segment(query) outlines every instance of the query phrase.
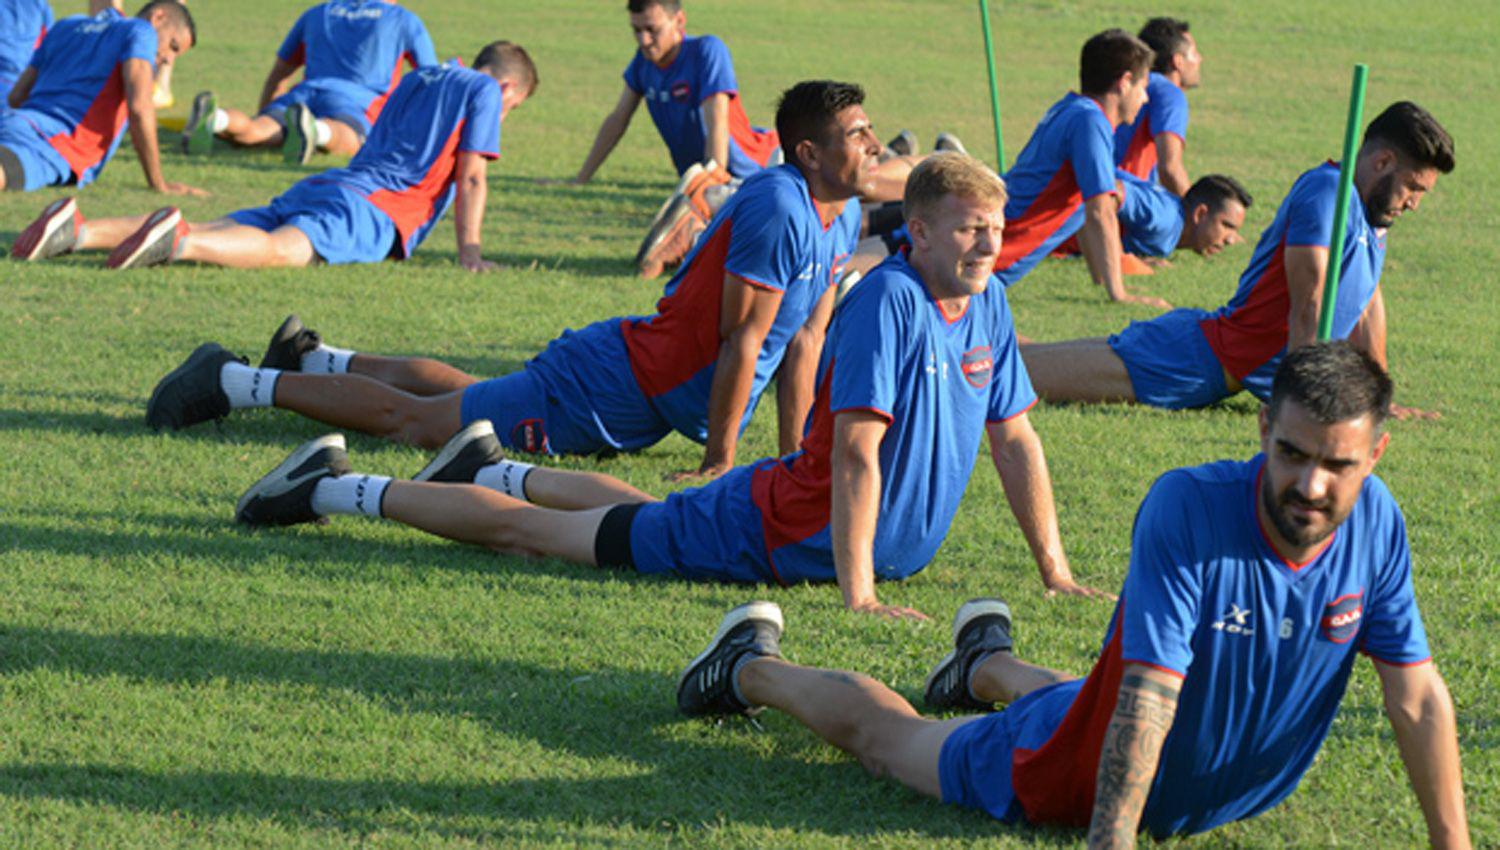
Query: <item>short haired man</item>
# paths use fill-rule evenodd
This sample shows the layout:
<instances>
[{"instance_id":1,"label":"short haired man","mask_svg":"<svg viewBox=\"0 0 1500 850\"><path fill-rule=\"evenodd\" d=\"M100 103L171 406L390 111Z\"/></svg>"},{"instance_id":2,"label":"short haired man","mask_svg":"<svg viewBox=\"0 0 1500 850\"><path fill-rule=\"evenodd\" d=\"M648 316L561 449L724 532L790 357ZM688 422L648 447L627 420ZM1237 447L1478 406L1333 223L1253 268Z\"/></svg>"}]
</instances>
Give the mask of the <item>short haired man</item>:
<instances>
[{"instance_id":1,"label":"short haired man","mask_svg":"<svg viewBox=\"0 0 1500 850\"><path fill-rule=\"evenodd\" d=\"M209 154L215 136L243 146L281 146L285 160L306 164L317 150L346 155L356 154L400 79L403 60L414 69L439 64L432 41L420 17L390 0L331 0L305 10L284 39L264 83L257 115L252 116L235 109L220 108L213 92L203 91L195 97L182 137L183 150L190 154ZM278 92L299 68L305 68L303 80L278 97Z\"/></svg>"},{"instance_id":2,"label":"short haired man","mask_svg":"<svg viewBox=\"0 0 1500 850\"><path fill-rule=\"evenodd\" d=\"M995 466L1049 591L1091 595L1073 580L1060 542L1045 457L1025 413L1034 400L1020 364L1003 288L989 284L1002 226L1003 185L985 166L959 154L938 154L916 168L906 190L913 244L909 258L895 255L856 288L837 311L818 372L817 397L800 451L733 469L702 488L672 494L661 502L606 476L534 468L502 458L491 433L473 426L452 441L414 482L352 474L338 434L308 443L248 491L236 507L239 520L256 525L288 524L334 513L376 514L446 537L507 551L540 553L584 563L694 579L756 583L837 582L849 610L901 617L925 617L913 609L882 604L875 593L876 580L903 580L926 566L945 537L974 464L982 433L988 431Z\"/></svg>"},{"instance_id":3,"label":"short haired man","mask_svg":"<svg viewBox=\"0 0 1500 850\"><path fill-rule=\"evenodd\" d=\"M1282 353L1315 340L1329 251L1339 168L1332 161L1301 174L1261 238L1232 300L1214 312L1182 308L1147 322L1135 322L1115 336L1026 346L1023 353L1036 390L1047 400L1087 402L1130 401L1171 409L1203 407L1246 389L1264 401ZM1359 202L1350 204L1332 332L1333 339L1349 338L1385 366L1385 310L1378 282L1385 255L1386 230L1404 211L1415 209L1440 175L1453 170L1453 141L1434 117L1412 102L1397 102L1370 123L1357 156L1354 180ZM1421 415L1421 411L1400 407L1393 411L1397 416Z\"/></svg>"},{"instance_id":4,"label":"short haired man","mask_svg":"<svg viewBox=\"0 0 1500 850\"><path fill-rule=\"evenodd\" d=\"M158 388L148 409L148 423L181 428L243 406L277 405L329 423L436 448L469 422L492 419L507 448L531 452L582 454L637 450L656 443L674 430L705 445L703 463L693 475L713 476L733 466L737 440L773 375L780 373L777 390L783 450L794 448L813 394L813 376L832 306L835 280L858 235L859 206L851 200L879 154L856 84L809 80L786 91L778 111L817 119L798 123L799 135L785 136L792 162L754 175L720 212L692 255L668 284L652 316L613 318L564 334L518 372L485 382L432 360L394 359L319 349L308 334L285 328L262 365L295 371L251 370L218 346L204 346ZM260 381L259 394L242 391Z\"/></svg>"},{"instance_id":5,"label":"short haired man","mask_svg":"<svg viewBox=\"0 0 1500 850\"><path fill-rule=\"evenodd\" d=\"M1050 108L1005 177L1011 194L1007 204L1005 244L994 271L1003 286L1012 286L1075 232L1094 282L1102 286L1111 300L1168 308L1161 299L1126 292L1121 273L1121 244L1118 219L1119 202L1112 137L1117 126L1133 120L1144 104L1152 52L1143 42L1121 30L1113 29L1096 34L1085 43L1080 57L1080 93L1070 93Z\"/></svg>"},{"instance_id":6,"label":"short haired man","mask_svg":"<svg viewBox=\"0 0 1500 850\"><path fill-rule=\"evenodd\" d=\"M1226 246L1240 242L1239 232L1252 199L1247 190L1234 178L1222 175L1208 175L1195 182L1185 196L1179 197L1159 184L1142 179L1121 170L1117 173L1120 183L1121 200L1119 218L1122 247L1126 253L1141 257L1166 257L1178 249L1190 250L1205 256L1216 255Z\"/></svg>"},{"instance_id":7,"label":"short haired man","mask_svg":"<svg viewBox=\"0 0 1500 850\"><path fill-rule=\"evenodd\" d=\"M196 43L196 27L188 9L174 0L152 0L130 19L109 8L91 17L75 16L64 19L48 32L9 93L10 110L0 110L0 187L13 191L30 191L47 186L86 185L94 181L115 152L127 124L149 188L169 194L207 194L201 190L163 179L157 142L155 106L152 101L153 68L168 65Z\"/></svg>"},{"instance_id":8,"label":"short haired man","mask_svg":"<svg viewBox=\"0 0 1500 850\"><path fill-rule=\"evenodd\" d=\"M1260 422L1262 455L1244 463L1226 461L1168 472L1156 481L1136 516L1129 571L1098 659L1085 680L1029 664L1012 655L1010 611L1001 600L973 600L960 608L953 624L954 649L928 676L925 701L932 707L991 711L996 701L1011 703L1002 713L937 720L922 719L900 696L864 675L800 667L779 658L782 617L773 602L750 603L727 614L710 647L691 662L678 681L677 706L688 715L741 713L763 705L786 711L878 775L889 775L916 791L1011 822L1089 827L1089 847L1131 847L1141 829L1160 837L1201 832L1264 812L1289 795L1317 756L1359 653L1372 657L1400 753L1435 847L1466 848L1469 844L1453 704L1431 657L1413 591L1409 548L1401 511L1373 470L1388 444L1380 426L1390 401L1390 381L1375 362L1343 341L1304 347L1285 357Z\"/></svg>"},{"instance_id":9,"label":"short haired man","mask_svg":"<svg viewBox=\"0 0 1500 850\"><path fill-rule=\"evenodd\" d=\"M32 55L54 22L54 15L47 0L10 0L0 5L0 99L6 98L22 73L28 67Z\"/></svg>"},{"instance_id":10,"label":"short haired man","mask_svg":"<svg viewBox=\"0 0 1500 850\"><path fill-rule=\"evenodd\" d=\"M187 223L176 207L162 208L144 217L85 220L71 197L53 202L21 234L11 251L16 259L39 260L78 250L110 249L107 266L121 269L183 260L243 268L296 267L315 263L374 263L389 258L406 259L425 238L451 205L456 205L455 224L460 266L474 272L496 268L481 256L480 235L485 202L487 161L498 157L501 120L536 87L536 70L523 48L503 40L484 47L471 69L453 66L426 67L406 76L392 97L389 110L348 166L305 178L265 207L241 210L207 223Z\"/></svg>"},{"instance_id":11,"label":"short haired man","mask_svg":"<svg viewBox=\"0 0 1500 850\"><path fill-rule=\"evenodd\" d=\"M715 162L734 178L745 178L766 166L779 147L776 133L751 126L743 108L730 54L723 42L713 35L686 36L686 15L679 0L628 0L627 7L638 50L624 72L624 88L613 110L604 118L589 153L572 182L588 183L621 138L643 100L679 174L708 161Z\"/></svg>"},{"instance_id":12,"label":"short haired man","mask_svg":"<svg viewBox=\"0 0 1500 850\"><path fill-rule=\"evenodd\" d=\"M1133 122L1122 123L1116 130L1114 143L1117 166L1135 176L1159 183L1178 196L1185 195L1191 185L1184 159L1189 112L1185 91L1200 85L1202 58L1186 21L1159 16L1148 21L1137 36L1155 52L1147 90L1148 102Z\"/></svg>"}]
</instances>

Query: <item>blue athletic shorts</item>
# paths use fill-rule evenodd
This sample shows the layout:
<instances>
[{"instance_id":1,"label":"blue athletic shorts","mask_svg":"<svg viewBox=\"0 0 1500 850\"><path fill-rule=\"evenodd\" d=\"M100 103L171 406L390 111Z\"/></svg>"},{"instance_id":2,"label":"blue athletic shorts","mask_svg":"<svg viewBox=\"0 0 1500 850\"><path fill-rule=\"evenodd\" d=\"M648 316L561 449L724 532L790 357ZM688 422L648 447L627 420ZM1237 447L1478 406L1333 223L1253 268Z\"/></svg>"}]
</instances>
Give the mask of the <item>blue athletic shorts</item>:
<instances>
[{"instance_id":1,"label":"blue athletic shorts","mask_svg":"<svg viewBox=\"0 0 1500 850\"><path fill-rule=\"evenodd\" d=\"M662 440L673 429L640 390L633 374L620 328L621 319L616 318L565 332L515 374L470 385L463 394L461 414L464 425L478 419L490 419L502 444L515 450L551 454L592 454L602 452L639 450Z\"/></svg>"},{"instance_id":2,"label":"blue athletic shorts","mask_svg":"<svg viewBox=\"0 0 1500 850\"><path fill-rule=\"evenodd\" d=\"M1211 314L1194 308L1179 308L1149 321L1132 323L1120 333L1110 337L1107 342L1126 367L1138 402L1167 409L1182 409L1202 407L1219 401L1229 396L1221 365L1200 330L1200 322Z\"/></svg>"},{"instance_id":3,"label":"blue athletic shorts","mask_svg":"<svg viewBox=\"0 0 1500 850\"><path fill-rule=\"evenodd\" d=\"M988 715L958 727L944 740L939 759L941 798L944 803L982 810L998 820L1015 823L1024 822L1024 812L1015 797L1012 785L1013 756L1016 749L1036 750L1051 737L1082 686L1083 680L1075 680L1045 687L1024 696L999 713Z\"/></svg>"},{"instance_id":4,"label":"blue athletic shorts","mask_svg":"<svg viewBox=\"0 0 1500 850\"><path fill-rule=\"evenodd\" d=\"M270 232L284 226L294 227L306 235L319 257L329 264L364 263L381 262L390 256L397 241L397 229L389 217L366 199L347 187L313 177L298 182L264 207L246 209L230 213L227 217L237 223Z\"/></svg>"},{"instance_id":5,"label":"blue athletic shorts","mask_svg":"<svg viewBox=\"0 0 1500 850\"><path fill-rule=\"evenodd\" d=\"M669 573L683 579L755 584L777 582L767 565L767 554L760 516L751 499L751 477L754 466L737 467L704 486L671 494L663 502L644 505L636 514L630 529L630 547L636 570L644 574Z\"/></svg>"},{"instance_id":6,"label":"blue athletic shorts","mask_svg":"<svg viewBox=\"0 0 1500 850\"><path fill-rule=\"evenodd\" d=\"M73 175L67 162L25 117L0 107L0 148L4 148L15 156L7 171L7 189L13 191L33 191L42 187L67 185L73 182ZM17 185L11 185L14 177L10 170L18 165L22 178Z\"/></svg>"},{"instance_id":7,"label":"blue athletic shorts","mask_svg":"<svg viewBox=\"0 0 1500 850\"><path fill-rule=\"evenodd\" d=\"M369 135L371 123L366 117L367 103L338 88L327 86L320 81L300 82L286 93L270 102L260 114L270 116L280 121L285 110L293 104L304 104L316 118L337 120L354 128L362 140Z\"/></svg>"}]
</instances>

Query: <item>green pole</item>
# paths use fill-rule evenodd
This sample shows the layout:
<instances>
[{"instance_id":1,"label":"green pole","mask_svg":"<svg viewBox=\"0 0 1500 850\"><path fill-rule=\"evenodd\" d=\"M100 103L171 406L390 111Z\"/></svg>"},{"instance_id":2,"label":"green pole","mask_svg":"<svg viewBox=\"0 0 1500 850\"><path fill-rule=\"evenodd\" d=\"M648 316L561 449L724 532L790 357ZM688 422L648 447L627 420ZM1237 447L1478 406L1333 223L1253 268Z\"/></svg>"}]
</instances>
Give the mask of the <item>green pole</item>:
<instances>
[{"instance_id":1,"label":"green pole","mask_svg":"<svg viewBox=\"0 0 1500 850\"><path fill-rule=\"evenodd\" d=\"M1318 341L1325 341L1330 338L1340 277L1348 207L1351 194L1355 167L1356 142L1361 124L1365 97L1368 65L1355 64L1334 212L1333 227L1318 328Z\"/></svg>"},{"instance_id":2,"label":"green pole","mask_svg":"<svg viewBox=\"0 0 1500 850\"><path fill-rule=\"evenodd\" d=\"M988 78L992 103L992 110L997 159L997 171L1001 172L1005 171L1005 160L1001 129L1000 109L994 52L987 0L979 0L988 71Z\"/></svg>"}]
</instances>

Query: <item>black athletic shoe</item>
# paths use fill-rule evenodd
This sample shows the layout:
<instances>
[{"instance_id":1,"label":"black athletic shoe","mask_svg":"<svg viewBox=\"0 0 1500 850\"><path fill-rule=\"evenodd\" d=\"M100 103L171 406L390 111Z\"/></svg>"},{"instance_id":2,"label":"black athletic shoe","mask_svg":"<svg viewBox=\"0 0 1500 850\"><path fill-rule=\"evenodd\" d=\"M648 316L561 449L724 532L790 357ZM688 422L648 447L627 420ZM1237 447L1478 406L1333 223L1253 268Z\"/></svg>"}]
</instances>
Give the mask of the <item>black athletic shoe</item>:
<instances>
[{"instance_id":1,"label":"black athletic shoe","mask_svg":"<svg viewBox=\"0 0 1500 850\"><path fill-rule=\"evenodd\" d=\"M320 518L312 509L312 495L318 481L327 477L336 477L350 473L352 469L347 456L343 434L333 433L304 443L279 465L249 488L236 504L235 518L239 522L254 526L289 525L313 521Z\"/></svg>"},{"instance_id":2,"label":"black athletic shoe","mask_svg":"<svg viewBox=\"0 0 1500 850\"><path fill-rule=\"evenodd\" d=\"M688 716L755 713L758 707L748 705L735 696L731 678L738 660L747 653L768 657L780 657L779 640L783 630L783 617L778 605L767 601L755 601L738 606L727 613L721 622L708 648L693 659L680 675L677 690L677 704L679 711Z\"/></svg>"},{"instance_id":3,"label":"black athletic shoe","mask_svg":"<svg viewBox=\"0 0 1500 850\"><path fill-rule=\"evenodd\" d=\"M1009 652L1014 647L1010 633L1011 615L1005 602L997 598L982 598L968 601L956 611L952 629L954 647L927 676L924 697L927 706L938 709L961 709L993 711L994 705L974 698L968 687L970 674L976 661L994 652Z\"/></svg>"},{"instance_id":4,"label":"black athletic shoe","mask_svg":"<svg viewBox=\"0 0 1500 850\"><path fill-rule=\"evenodd\" d=\"M903 129L885 145L896 156L915 156L919 151L919 144L915 135L909 129Z\"/></svg>"},{"instance_id":5,"label":"black athletic shoe","mask_svg":"<svg viewBox=\"0 0 1500 850\"><path fill-rule=\"evenodd\" d=\"M938 152L955 152L967 155L967 150L961 141L955 134L944 132L938 134L935 141L934 150Z\"/></svg>"},{"instance_id":6,"label":"black athletic shoe","mask_svg":"<svg viewBox=\"0 0 1500 850\"><path fill-rule=\"evenodd\" d=\"M476 420L453 436L440 451L412 480L419 481L473 483L476 474L481 468L498 463L504 459L503 451L490 421L486 419Z\"/></svg>"},{"instance_id":7,"label":"black athletic shoe","mask_svg":"<svg viewBox=\"0 0 1500 850\"><path fill-rule=\"evenodd\" d=\"M298 316L294 314L286 318L273 335L258 368L269 368L286 371L300 371L302 355L316 349L321 343L321 338L316 331L304 327Z\"/></svg>"},{"instance_id":8,"label":"black athletic shoe","mask_svg":"<svg viewBox=\"0 0 1500 850\"><path fill-rule=\"evenodd\" d=\"M231 410L229 401L221 386L220 373L224 364L232 362L246 363L245 359L237 356L215 343L205 343L194 350L184 362L158 382L148 402L146 416L148 426L157 430L168 427L178 430L206 421L225 418Z\"/></svg>"}]
</instances>

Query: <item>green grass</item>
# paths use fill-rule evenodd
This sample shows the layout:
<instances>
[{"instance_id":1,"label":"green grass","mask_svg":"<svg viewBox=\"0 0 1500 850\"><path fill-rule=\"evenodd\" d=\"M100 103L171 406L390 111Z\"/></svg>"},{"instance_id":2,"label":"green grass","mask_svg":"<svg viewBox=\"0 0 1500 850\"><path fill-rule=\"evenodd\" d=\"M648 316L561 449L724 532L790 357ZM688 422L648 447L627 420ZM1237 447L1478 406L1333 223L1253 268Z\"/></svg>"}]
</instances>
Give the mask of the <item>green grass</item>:
<instances>
[{"instance_id":1,"label":"green grass","mask_svg":"<svg viewBox=\"0 0 1500 850\"><path fill-rule=\"evenodd\" d=\"M793 660L867 670L912 698L948 639L943 619L966 597L998 593L1012 600L1026 657L1081 673L1091 663L1109 611L1101 604L1043 599L1024 545L983 459L947 543L926 572L881 594L939 617L925 626L848 616L830 587L778 590L675 583L487 554L380 523L351 520L275 533L245 533L229 521L236 495L320 425L261 411L178 435L154 435L142 425L143 402L156 379L205 338L254 355L285 312L297 311L337 345L382 353L438 355L484 375L510 371L565 327L650 307L660 290L628 274L636 239L671 181L666 155L643 113L592 186L543 190L531 178L570 175L581 161L632 49L622 11L590 0L519 4L449 0L420 5L442 56L470 55L494 36L525 42L541 64L542 89L507 122L483 232L488 254L512 270L480 278L459 272L446 222L408 264L243 273L187 266L110 275L95 254L33 267L6 265L0 286L0 847L934 846L1076 846L1079 834L1006 828L878 781L781 715L721 724L679 721L671 707L674 676L729 605L764 594L786 609ZM1190 170L1237 174L1257 197L1246 230L1258 235L1297 173L1337 152L1351 63L1371 63L1370 114L1399 97L1426 104L1457 138L1459 169L1392 232L1385 279L1400 400L1445 413L1439 423L1398 424L1381 471L1407 512L1426 626L1458 708L1473 835L1483 845L1500 837L1500 656L1497 652L1497 319L1497 20L1464 4L1209 2L1187 11L1206 59L1204 87L1191 94ZM955 130L980 154L992 149L978 14L968 2L693 2L689 25L730 42L751 118L768 121L777 91L801 77L861 80L880 129ZM1242 398L1201 413L1041 407L1033 415L1051 459L1065 542L1079 577L1109 587L1122 580L1134 507L1154 476L1167 468L1254 452L1254 405ZM1361 662L1328 742L1298 791L1271 814L1194 839L1203 847L1417 846L1426 834L1384 720L1374 671ZM1044 109L1073 84L1078 44L1105 25L1133 27L1163 9L1139 2L993 3L1008 147L1013 157ZM285 0L252 4L194 3L204 42L177 69L177 97L213 86L229 104L252 105L273 51L301 4ZM1076 263L1046 263L1013 292L1022 331L1041 340L1107 333L1150 311L1107 306ZM214 198L182 202L194 220L261 203L305 173L268 154L221 150L210 160L165 156L168 178L211 187ZM1187 257L1145 284L1176 304L1215 306L1231 293L1248 245L1211 262ZM557 463L609 472L662 494L667 473L696 464L700 448L676 436L639 456ZM87 215L142 213L156 206L128 149L80 199ZM362 470L409 475L424 462L421 452L352 435L351 455ZM8 242L57 191L0 197L0 242ZM774 416L758 415L740 451L745 460L774 448Z\"/></svg>"}]
</instances>

